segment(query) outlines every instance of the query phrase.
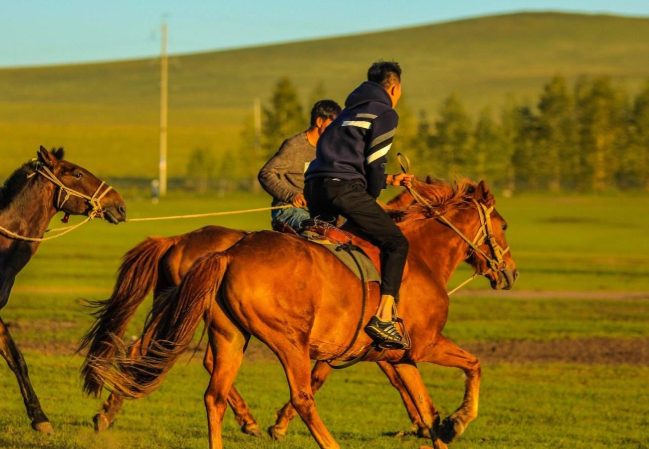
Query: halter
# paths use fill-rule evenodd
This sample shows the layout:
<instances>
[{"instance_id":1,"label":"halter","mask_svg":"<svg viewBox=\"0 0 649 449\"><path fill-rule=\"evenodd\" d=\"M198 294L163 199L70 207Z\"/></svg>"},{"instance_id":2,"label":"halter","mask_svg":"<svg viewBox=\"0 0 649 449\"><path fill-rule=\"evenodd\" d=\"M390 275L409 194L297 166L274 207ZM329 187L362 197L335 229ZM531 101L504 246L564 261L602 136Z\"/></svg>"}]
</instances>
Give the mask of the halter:
<instances>
[{"instance_id":1,"label":"halter","mask_svg":"<svg viewBox=\"0 0 649 449\"><path fill-rule=\"evenodd\" d=\"M496 240L493 231L491 217L494 207L488 207L484 204L472 198L479 216L480 226L473 240L471 240L467 237L445 217L433 208L424 197L411 187L406 187L416 202L425 207L435 214L435 218L448 226L460 236L470 246L470 250L467 255L467 259L477 252L485 258L490 269L495 272L504 271L506 267L506 262L503 257L510 249L509 245L503 250ZM403 173L407 173L410 166L408 158L399 152L398 157ZM490 257L478 247L486 241L491 251L492 257ZM487 273L478 273L482 275Z\"/></svg>"},{"instance_id":2,"label":"halter","mask_svg":"<svg viewBox=\"0 0 649 449\"><path fill-rule=\"evenodd\" d=\"M92 209L87 215L90 219L96 218L98 216L104 219L104 211L101 205L101 200L112 190L112 186L107 186L103 180L91 197L68 187L61 182L48 167L38 162L35 172L28 176L33 177L38 173L56 185L58 189L56 204L57 211L60 211L69 198L74 196L84 199ZM102 193L101 190L104 186L106 187Z\"/></svg>"}]
</instances>

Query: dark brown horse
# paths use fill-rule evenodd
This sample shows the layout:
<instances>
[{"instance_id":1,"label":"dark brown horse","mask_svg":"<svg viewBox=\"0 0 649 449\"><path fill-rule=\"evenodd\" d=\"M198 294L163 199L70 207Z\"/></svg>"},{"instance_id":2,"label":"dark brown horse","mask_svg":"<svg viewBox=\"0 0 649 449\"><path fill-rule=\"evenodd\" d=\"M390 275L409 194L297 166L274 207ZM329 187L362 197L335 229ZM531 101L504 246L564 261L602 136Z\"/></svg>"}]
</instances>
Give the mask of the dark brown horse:
<instances>
[{"instance_id":1,"label":"dark brown horse","mask_svg":"<svg viewBox=\"0 0 649 449\"><path fill-rule=\"evenodd\" d=\"M73 215L101 214L106 220L116 224L125 219L125 205L120 195L111 189L104 195L109 188L87 170L63 159L64 155L63 149L50 152L41 146L35 161L24 164L7 179L0 191L0 234L0 310L6 305L16 276L35 254L40 242L23 240L19 236L38 239L43 236L53 216L58 212ZM17 378L31 424L34 429L41 432L52 432L52 427L43 411L29 378L27 366L23 357L4 322L0 319L0 352ZM91 198L101 205L101 211L83 197Z\"/></svg>"},{"instance_id":2,"label":"dark brown horse","mask_svg":"<svg viewBox=\"0 0 649 449\"><path fill-rule=\"evenodd\" d=\"M206 256L196 262L182 280L181 284L156 303L144 332L152 332L151 339L145 342L145 356L119 359L117 365L96 366L95 375L113 389L129 397L144 397L158 387L173 364L190 342L202 318L206 319L210 345L215 357L211 380L205 395L211 448L222 448L221 424L229 393L251 334L263 341L278 357L286 373L291 393L291 401L321 448L339 448L322 422L316 409L310 382L310 360L333 360L344 352L348 359L366 353L372 342L362 332L354 342L356 325L367 321L380 300L377 285L370 285L368 304L363 315L361 301L362 287L352 273L337 262L327 250L292 236L264 231L247 235L227 251ZM441 335L448 315L449 299L444 286L458 265L468 258L477 271L489 277L494 288L511 288L517 276L515 264L506 244L504 219L494 210L494 199L485 184L460 183L455 190L448 184L439 182L431 185L414 183L420 202L397 214L402 230L410 242L409 273L402 286L399 313L408 325L413 344L408 351L387 351L384 360L392 364L416 406L423 422L431 431L434 447L441 448L461 434L477 414L481 372L478 360ZM442 423L416 367L418 361L461 368L466 374L465 395L462 405ZM266 255L281 253L285 257L268 265ZM378 361L379 352L371 352L365 361Z\"/></svg>"},{"instance_id":3,"label":"dark brown horse","mask_svg":"<svg viewBox=\"0 0 649 449\"><path fill-rule=\"evenodd\" d=\"M115 353L114 338L122 338L128 324L138 307L150 292L154 291L154 302L165 291L179 284L184 275L198 258L213 252L225 251L249 233L217 226L209 226L183 235L164 238L150 238L134 248L125 255L113 293L108 300L94 303L99 308L95 314L97 320L84 338L81 349L88 348L88 359L101 360L105 363L112 359ZM414 405L391 365L379 361L380 368L399 391L415 431L421 436L429 436L428 429L424 426ZM228 399L237 420L244 433L261 437L260 428L242 397L233 386ZM112 424L123 403L123 397L113 392L103 404L101 412L93 417L96 432L103 431ZM290 421L295 415L295 411L289 403L278 414L277 423L268 430L274 439L281 439L285 435ZM102 384L96 377L92 366L84 362L82 373L85 380L84 391L97 394L102 391ZM312 386L315 392L319 389L332 369L326 362L317 362L313 369ZM401 208L413 202L413 197L405 190L387 203L389 209ZM205 368L211 373L213 364L212 353L208 346L204 361ZM129 351L132 356L137 356L142 340L138 340Z\"/></svg>"}]
</instances>

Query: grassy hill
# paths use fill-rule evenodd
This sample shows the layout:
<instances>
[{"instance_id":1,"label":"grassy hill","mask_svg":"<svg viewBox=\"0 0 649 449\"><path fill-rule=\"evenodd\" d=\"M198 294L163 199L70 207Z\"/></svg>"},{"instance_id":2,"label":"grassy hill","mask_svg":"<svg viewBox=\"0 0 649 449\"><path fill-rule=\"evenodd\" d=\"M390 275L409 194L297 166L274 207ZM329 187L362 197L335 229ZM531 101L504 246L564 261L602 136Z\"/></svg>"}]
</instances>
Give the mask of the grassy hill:
<instances>
[{"instance_id":1,"label":"grassy hill","mask_svg":"<svg viewBox=\"0 0 649 449\"><path fill-rule=\"evenodd\" d=\"M520 98L535 98L543 82L558 72L571 78L583 74L608 74L633 92L649 72L649 25L649 19L550 13L526 13L481 18L353 36L251 48L179 56L172 59L170 67L169 155L170 176L184 176L189 152L198 146L220 152L231 151L237 147L239 131L255 97L267 98L273 85L280 76L287 75L296 83L305 102L318 82L323 82L329 96L339 101L362 80L369 63L380 58L398 60L404 68L404 97L410 109L434 111L445 96L454 91L459 92L472 113L487 105L499 105L509 92ZM70 159L87 166L103 177L154 176L157 170L159 69L156 60L142 60L97 64L0 70L0 178L5 177L19 164L33 155L40 144L67 147Z\"/></svg>"}]
</instances>

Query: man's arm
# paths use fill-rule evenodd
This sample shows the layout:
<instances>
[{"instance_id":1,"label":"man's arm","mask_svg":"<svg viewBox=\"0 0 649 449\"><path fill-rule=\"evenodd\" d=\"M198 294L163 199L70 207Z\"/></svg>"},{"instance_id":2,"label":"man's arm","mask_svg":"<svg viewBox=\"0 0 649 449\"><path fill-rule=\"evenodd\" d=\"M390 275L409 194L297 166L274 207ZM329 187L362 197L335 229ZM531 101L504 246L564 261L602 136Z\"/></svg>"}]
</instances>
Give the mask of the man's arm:
<instances>
[{"instance_id":1,"label":"man's arm","mask_svg":"<svg viewBox=\"0 0 649 449\"><path fill-rule=\"evenodd\" d=\"M295 165L295 158L300 156L294 145L291 145L288 140L285 140L276 154L263 166L258 175L258 179L263 189L274 198L286 203L292 203L296 195L303 193L287 182L281 175L291 172L291 168Z\"/></svg>"},{"instance_id":2,"label":"man's arm","mask_svg":"<svg viewBox=\"0 0 649 449\"><path fill-rule=\"evenodd\" d=\"M387 161L387 155L392 145L393 139L398 123L398 114L392 109L377 117L373 122L368 137L365 156L365 164L367 187L367 192L376 199L380 194L382 189L386 187L385 165Z\"/></svg>"}]
</instances>

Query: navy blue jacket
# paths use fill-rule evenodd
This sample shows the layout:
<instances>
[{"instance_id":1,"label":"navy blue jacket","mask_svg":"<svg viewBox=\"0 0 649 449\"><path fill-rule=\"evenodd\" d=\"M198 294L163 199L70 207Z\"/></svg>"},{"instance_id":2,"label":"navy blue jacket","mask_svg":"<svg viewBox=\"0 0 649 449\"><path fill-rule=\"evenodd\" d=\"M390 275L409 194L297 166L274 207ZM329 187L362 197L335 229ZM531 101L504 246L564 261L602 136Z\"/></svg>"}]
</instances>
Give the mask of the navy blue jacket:
<instances>
[{"instance_id":1,"label":"navy blue jacket","mask_svg":"<svg viewBox=\"0 0 649 449\"><path fill-rule=\"evenodd\" d=\"M345 108L325 130L318 141L316 151L316 158L309 166L305 174L306 180L322 177L328 177L348 180L359 179L364 181L367 192L376 199L386 184L385 168L386 156L391 147L398 122L398 115L392 107L391 98L382 86L373 82L365 82L349 95L345 103Z\"/></svg>"}]
</instances>

